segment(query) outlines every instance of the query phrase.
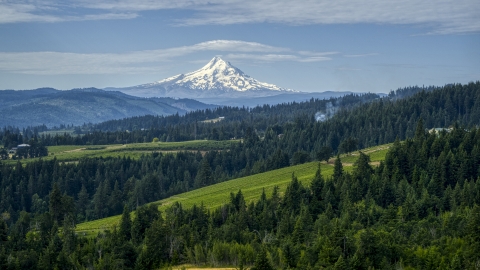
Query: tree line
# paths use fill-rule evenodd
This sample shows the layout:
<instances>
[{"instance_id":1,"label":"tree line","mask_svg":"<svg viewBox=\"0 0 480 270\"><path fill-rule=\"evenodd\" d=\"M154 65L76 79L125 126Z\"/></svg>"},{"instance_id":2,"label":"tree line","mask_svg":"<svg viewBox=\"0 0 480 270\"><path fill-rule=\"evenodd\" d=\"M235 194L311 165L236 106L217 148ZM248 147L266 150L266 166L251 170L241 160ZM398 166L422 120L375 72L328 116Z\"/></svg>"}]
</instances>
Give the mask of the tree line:
<instances>
[{"instance_id":1,"label":"tree line","mask_svg":"<svg viewBox=\"0 0 480 270\"><path fill-rule=\"evenodd\" d=\"M312 153L312 158L323 146L331 148L333 152L343 151L342 142L348 139L355 142L352 148L360 148L393 142L397 137L402 140L412 136L418 119L422 118L426 128L448 127L456 123L468 127L480 125L480 81L464 84L453 84L440 87L420 88L416 87L400 89L383 98L373 94L359 95L352 94L341 98L322 100L313 99L309 101L297 103L258 106L253 108L223 107L192 112L185 115L136 117L111 121L87 127L84 135L59 134L53 135L42 135L39 139L45 145L75 145L150 142L156 137L161 141L181 141L199 139L228 140L234 138L244 138L247 128L251 128L260 137L265 137L271 128L276 135L289 133L288 140L292 137L306 137L305 143L298 144L297 149ZM334 108L327 121L319 121L314 117L317 112L326 113ZM214 123L202 123L206 119L213 119L222 116L224 120Z\"/></svg>"},{"instance_id":2,"label":"tree line","mask_svg":"<svg viewBox=\"0 0 480 270\"><path fill-rule=\"evenodd\" d=\"M38 137L34 134L24 130L25 137L20 133L18 129L13 132L5 128L4 132L0 132L0 139L3 143L3 148L0 149L0 160L5 160L10 158L14 159L31 158L39 157L48 156L48 150L45 146L43 142L38 140ZM22 145L24 146L18 147L18 146L24 144L28 144L28 146ZM27 136L30 134L32 136Z\"/></svg>"},{"instance_id":3,"label":"tree line","mask_svg":"<svg viewBox=\"0 0 480 270\"><path fill-rule=\"evenodd\" d=\"M367 225L378 217L376 210L387 209L392 204L396 212L409 213L418 221L433 208L437 216L453 209L440 207L456 205L458 200L466 201L472 210L477 197L478 169L478 132L474 128L480 120L480 82L463 85L449 85L430 91L421 90L409 97L395 99L381 99L338 110L328 121L318 122L312 114L297 114L288 109L298 106L317 111L308 106L320 101L313 100L290 107L285 103L283 115L294 115L287 121L278 123L273 120L278 110L269 108L271 116L258 117L249 110L249 118L203 125L229 138L236 129L244 140L224 151L182 152L175 154L147 154L137 160L126 158L98 158L81 160L77 163L62 163L56 160L31 162L23 166L20 162L13 166L0 163L0 210L4 224L4 233L12 248L5 248L5 257L15 250L26 252L11 257L27 256L26 234L34 224L37 231L45 224L45 229L56 242L56 249L50 253L51 262L66 261L72 253L65 252L60 259L51 254L58 254L61 241L67 241L55 231L58 226L73 227L78 222L100 218L121 213L125 205L127 210L140 209L143 204L196 188L230 179L314 160L326 159L339 152L350 152L358 148L412 138L403 144L395 142L391 156L381 165L383 181L371 182L377 170L362 163L357 164L358 174L346 174L338 169L332 180L324 183L339 183L326 198L336 198L330 202L333 213L344 212L342 200L355 209L347 214L356 215L363 209L368 212ZM153 265L189 261L199 255L198 262L206 264L213 246L194 245L190 247L191 254L174 252L160 261L148 262ZM0 136L3 142L17 143L36 136L32 133L4 129ZM260 248L239 238L237 248L253 250L254 254L267 254L270 262L277 267L286 265L273 260L274 250L268 248L262 253ZM77 136L76 140L88 139L85 143L93 143L92 138L102 138L108 141L122 133L98 131L89 135ZM453 132L427 136L424 128L445 127L450 125L455 127ZM266 233L254 227L259 238L270 239L277 234ZM303 206L311 207L307 186L302 188L300 193L308 199ZM415 196L399 192L404 188L410 190L403 179L417 192ZM175 125L178 134L187 134L184 124ZM136 243L133 249L135 265L140 254ZM435 248L431 250L419 249L416 252L437 255ZM151 130L137 131L144 141ZM184 227L190 238L193 230L200 230L199 226L195 228ZM291 211L291 227L298 215ZM341 258L345 264L352 265L349 257ZM375 195L375 205L365 199ZM340 192L342 186L353 188L344 193ZM328 213L328 204L318 208ZM12 233L18 223L20 234ZM198 215L206 210L197 205ZM328 102L322 101L321 109L326 109ZM192 131L199 130L192 119ZM251 265L255 259L250 258L244 262ZM212 218L207 211L204 216L208 221ZM235 225L230 225L217 230L224 231ZM230 216L223 209L222 218ZM92 258L91 265L98 262L98 258ZM35 231L28 236L36 240ZM242 261L238 256L230 262ZM360 96L352 95L352 99L357 101ZM338 194L348 194L348 200ZM363 202L365 208L355 208ZM436 233L444 228L434 227ZM304 199L290 202L295 205ZM456 193L454 204L451 193ZM276 214L281 208L272 208ZM369 266L378 267L378 261ZM47 143L44 136L39 142ZM418 208L421 200L425 205ZM277 253L291 252L287 249ZM469 137L471 144L464 142ZM386 257L392 266L391 257ZM423 119L420 125L417 119ZM397 199L403 204L397 205ZM284 217L277 217L277 222Z\"/></svg>"},{"instance_id":4,"label":"tree line","mask_svg":"<svg viewBox=\"0 0 480 270\"><path fill-rule=\"evenodd\" d=\"M293 174L291 182L282 196L275 188L272 194L263 193L256 201L245 201L241 191L231 193L229 202L215 210L207 210L201 204L185 210L180 203L174 204L162 214L155 205L139 207L132 219L128 206L124 207L121 221L117 226L90 239L75 235L69 215L57 216L62 210L50 205L48 211L39 216L23 211L16 223L8 226L4 218L0 220L0 233L2 244L0 251L0 263L3 269L54 269L90 268L109 269L151 269L186 263L198 265L248 267L255 269L391 269L400 268L423 269L474 269L480 262L478 255L480 251L480 129L454 128L450 133L430 134L424 131L423 122L418 123L414 137L403 142L396 140L389 150L384 161L374 168L369 163L369 156L360 152L352 173L344 171L339 157L335 161L333 176L324 179L319 168L309 185L303 185ZM49 197L62 201L61 194L55 186ZM64 226L58 231L59 224Z\"/></svg>"},{"instance_id":5,"label":"tree line","mask_svg":"<svg viewBox=\"0 0 480 270\"><path fill-rule=\"evenodd\" d=\"M412 118L416 115L424 119L422 125L431 127L445 119L437 120L433 117L451 109L450 118L458 123L462 123L471 127L480 121L480 82L464 85L454 85L430 91L422 91L408 98L391 101L382 99L361 105L351 110L340 110L328 121L318 122L312 117L298 117L281 125L275 124L268 126L263 133L242 121L243 140L222 151L208 151L203 154L196 152L182 152L175 154L156 153L143 156L137 160L126 158L107 158L83 159L76 163L62 163L56 160L46 161L39 160L23 166L19 163L15 166L0 163L0 190L2 197L0 204L0 212L9 212L12 217L11 222L15 222L22 210L39 214L44 213L49 200L48 195L55 182L59 186L60 192L71 197L77 205L74 219L78 222L100 218L120 213L123 204L127 204L131 210L143 204L196 188L227 180L315 160L326 160L336 153L343 152L351 152L359 148L390 142L415 135L412 126L418 122ZM23 137L18 133L7 130L3 136L4 142L20 142ZM464 101L448 106L449 100ZM407 118L408 110L412 116Z\"/></svg>"}]
</instances>

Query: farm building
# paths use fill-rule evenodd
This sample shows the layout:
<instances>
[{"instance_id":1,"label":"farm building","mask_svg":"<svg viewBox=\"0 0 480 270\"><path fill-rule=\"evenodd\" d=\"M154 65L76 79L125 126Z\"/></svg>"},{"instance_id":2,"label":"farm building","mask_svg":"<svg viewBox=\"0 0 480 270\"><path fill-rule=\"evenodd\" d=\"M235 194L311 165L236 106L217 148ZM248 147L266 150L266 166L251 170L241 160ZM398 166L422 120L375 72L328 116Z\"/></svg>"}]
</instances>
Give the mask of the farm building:
<instances>
[{"instance_id":1,"label":"farm building","mask_svg":"<svg viewBox=\"0 0 480 270\"><path fill-rule=\"evenodd\" d=\"M17 146L17 148L30 147L30 145L28 144L21 144Z\"/></svg>"},{"instance_id":2,"label":"farm building","mask_svg":"<svg viewBox=\"0 0 480 270\"><path fill-rule=\"evenodd\" d=\"M30 145L28 144L21 144L16 147L11 148L8 152L10 154L15 154L17 151L18 150L22 148L30 147Z\"/></svg>"}]
</instances>

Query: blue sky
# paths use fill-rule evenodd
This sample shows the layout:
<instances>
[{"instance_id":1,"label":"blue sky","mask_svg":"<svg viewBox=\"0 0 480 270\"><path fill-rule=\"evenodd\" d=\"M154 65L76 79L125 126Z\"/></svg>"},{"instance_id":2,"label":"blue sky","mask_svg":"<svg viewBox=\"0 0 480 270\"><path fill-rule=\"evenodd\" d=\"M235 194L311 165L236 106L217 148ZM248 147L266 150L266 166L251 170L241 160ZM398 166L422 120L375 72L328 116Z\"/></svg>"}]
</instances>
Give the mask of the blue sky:
<instances>
[{"instance_id":1,"label":"blue sky","mask_svg":"<svg viewBox=\"0 0 480 270\"><path fill-rule=\"evenodd\" d=\"M256 79L286 88L311 92L330 91L385 92L410 85L443 85L449 83L466 83L480 79L480 0L456 0L393 1L379 0L355 1L339 0L335 1L313 0L308 1L266 0L245 1L183 0L82 0L78 1L22 0L0 0L0 89L31 89L41 87L64 89L88 87L121 87L153 82L181 73L193 71L203 66L214 56L220 56Z\"/></svg>"}]
</instances>

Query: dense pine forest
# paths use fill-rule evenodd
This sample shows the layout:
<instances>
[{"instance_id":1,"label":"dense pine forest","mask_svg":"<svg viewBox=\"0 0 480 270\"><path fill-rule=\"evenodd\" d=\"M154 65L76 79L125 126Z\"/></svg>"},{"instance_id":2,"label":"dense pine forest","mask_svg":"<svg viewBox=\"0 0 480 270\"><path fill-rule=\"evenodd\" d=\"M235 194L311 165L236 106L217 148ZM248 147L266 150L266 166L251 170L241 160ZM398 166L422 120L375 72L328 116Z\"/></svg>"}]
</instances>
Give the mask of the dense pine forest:
<instances>
[{"instance_id":1,"label":"dense pine forest","mask_svg":"<svg viewBox=\"0 0 480 270\"><path fill-rule=\"evenodd\" d=\"M0 139L5 149L25 142L42 149L49 145L76 145L151 142L155 137L163 141L180 141L198 139L228 140L232 138L242 139L228 149L219 151L144 154L141 158L90 158L71 163L37 160L23 165L20 161L13 166L0 162L0 261L1 269L70 269L74 268L125 269L150 269L185 263L200 265L251 267L260 269L319 269L323 268L354 269L412 267L416 269L477 269L480 264L480 207L480 81L464 85L451 85L435 88L402 88L383 98L372 94L347 96L343 98L248 108L225 107L166 117L146 116L77 127L79 135L39 135L43 127L25 129L5 128L0 132ZM285 194L263 194L256 203L245 203L241 191L231 195L231 202L211 212L199 205L187 210L176 204L164 213L144 204L193 189L231 179L315 160L325 160L339 153L348 153L361 148L394 142L384 162L375 167L370 166L368 156L361 154L352 173L343 172L340 160L336 159L334 177L324 180L319 172L310 186L302 186L294 176ZM123 213L124 217L118 228L89 239L74 234L73 227L79 222ZM428 133L429 128L448 128L438 133ZM219 117L225 118L215 123L201 122ZM133 210L137 211L132 221L126 214Z\"/></svg>"},{"instance_id":2,"label":"dense pine forest","mask_svg":"<svg viewBox=\"0 0 480 270\"><path fill-rule=\"evenodd\" d=\"M302 145L304 151L318 150L322 146L330 146L335 152L343 140L350 137L356 139L360 148L393 142L397 137L402 140L412 136L418 119L422 118L426 128L447 127L456 123L466 126L479 125L480 113L479 81L464 85L456 84L429 88L411 87L397 90L382 98L374 94L352 95L324 100L313 99L307 102L260 106L253 108L223 107L192 112L182 116L147 116L108 121L103 123L94 125L88 124L75 129L79 135L66 134L60 135L38 134L47 128L43 126L27 128L22 131L14 128L4 128L0 135L0 139L5 146L16 143L27 142L36 135L43 145L94 145L143 142L149 142L156 138L162 141L182 141L198 139L228 140L234 138L244 138L248 127L252 128L259 137L263 137L270 127L275 133L302 132L313 135L307 139L316 145ZM222 121L214 123L206 123L202 121L224 117ZM311 134L313 130L322 132ZM324 118L314 117L323 114Z\"/></svg>"},{"instance_id":3,"label":"dense pine forest","mask_svg":"<svg viewBox=\"0 0 480 270\"><path fill-rule=\"evenodd\" d=\"M9 226L6 213L0 223L2 242L0 258L2 269L71 269L76 268L115 269L149 269L187 262L199 265L254 267L251 269L389 269L410 267L416 269L476 269L480 262L480 229L480 130L455 128L450 133L426 134L420 121L414 137L403 142L395 141L384 161L377 167L370 167L368 156L361 153L352 173L344 172L339 158L335 163L335 171L332 178L323 179L319 170L309 186L303 186L292 174L292 180L283 196L277 193L263 194L256 203L246 203L240 190L233 194L229 203L213 211L207 211L200 205L186 210L179 204L174 205L164 213L160 213L155 205L139 207L132 220L126 205L120 226L90 239L74 235L72 218L67 206L73 202L60 192L56 183L50 195L49 211L39 215L22 211L16 223ZM60 232L57 226L63 226Z\"/></svg>"}]
</instances>

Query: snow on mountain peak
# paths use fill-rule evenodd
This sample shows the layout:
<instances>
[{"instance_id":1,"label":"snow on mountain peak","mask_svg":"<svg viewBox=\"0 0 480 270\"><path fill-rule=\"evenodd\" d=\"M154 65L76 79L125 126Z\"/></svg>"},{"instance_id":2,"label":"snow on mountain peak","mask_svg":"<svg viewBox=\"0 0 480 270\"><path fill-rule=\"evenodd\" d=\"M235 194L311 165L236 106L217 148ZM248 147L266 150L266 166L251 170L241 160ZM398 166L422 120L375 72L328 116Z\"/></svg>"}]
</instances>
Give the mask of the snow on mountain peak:
<instances>
[{"instance_id":1,"label":"snow on mountain peak","mask_svg":"<svg viewBox=\"0 0 480 270\"><path fill-rule=\"evenodd\" d=\"M219 57L216 56L212 58L202 69L226 69L232 67L230 63L225 61Z\"/></svg>"},{"instance_id":2,"label":"snow on mountain peak","mask_svg":"<svg viewBox=\"0 0 480 270\"><path fill-rule=\"evenodd\" d=\"M261 82L245 74L239 69L235 67L228 62L219 57L215 56L204 66L198 70L190 73L176 75L154 83L142 86L152 86L157 85L165 87L166 89L185 88L203 92L216 92L220 91L225 92L240 92L261 90L284 91L294 91L289 89L281 88L275 85Z\"/></svg>"}]
</instances>

